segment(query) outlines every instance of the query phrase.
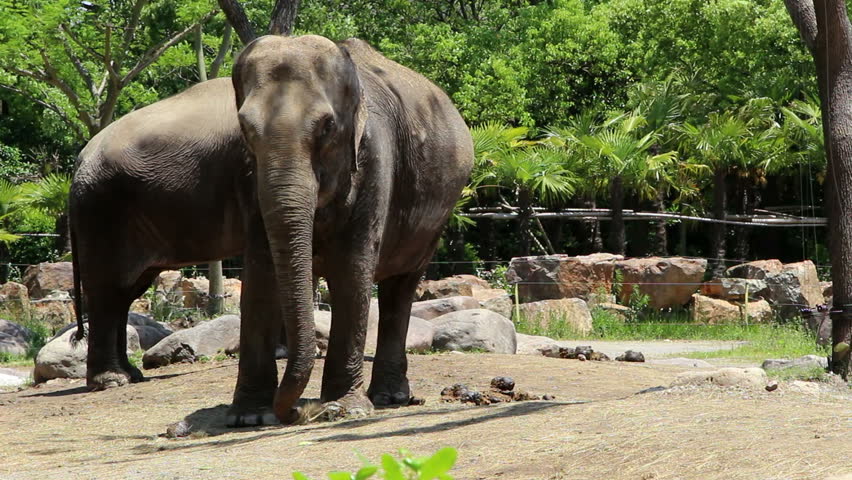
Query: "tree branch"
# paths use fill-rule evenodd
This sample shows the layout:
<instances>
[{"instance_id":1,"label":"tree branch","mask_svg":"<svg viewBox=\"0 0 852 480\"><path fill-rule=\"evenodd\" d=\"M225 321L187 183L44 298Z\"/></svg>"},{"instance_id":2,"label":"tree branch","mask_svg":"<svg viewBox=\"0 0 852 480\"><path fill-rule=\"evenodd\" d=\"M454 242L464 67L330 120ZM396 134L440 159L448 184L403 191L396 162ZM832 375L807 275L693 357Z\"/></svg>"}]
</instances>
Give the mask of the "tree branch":
<instances>
[{"instance_id":1,"label":"tree branch","mask_svg":"<svg viewBox=\"0 0 852 480\"><path fill-rule=\"evenodd\" d=\"M97 96L92 76L79 57L74 52L68 40L68 37L62 33L64 33L64 29L60 25L59 34L65 52L76 70L83 80L91 95L93 100L97 102Z\"/></svg>"},{"instance_id":2,"label":"tree branch","mask_svg":"<svg viewBox=\"0 0 852 480\"><path fill-rule=\"evenodd\" d=\"M802 39L809 50L813 52L816 45L816 41L818 30L816 17L814 7L814 0L785 0L785 4L793 22L799 32Z\"/></svg>"},{"instance_id":3,"label":"tree branch","mask_svg":"<svg viewBox=\"0 0 852 480\"><path fill-rule=\"evenodd\" d=\"M134 67L121 79L120 84L122 88L130 82L142 71L153 63L169 48L182 40L189 34L199 25L205 23L219 12L214 10L207 14L194 24L187 27L183 30L147 50L141 57Z\"/></svg>"},{"instance_id":4,"label":"tree branch","mask_svg":"<svg viewBox=\"0 0 852 480\"><path fill-rule=\"evenodd\" d=\"M137 0L133 7L130 19L125 29L120 51L116 57L120 59L117 63L121 63L121 57L129 51L131 43L135 37L136 32L140 19L142 10L149 0Z\"/></svg>"},{"instance_id":5,"label":"tree branch","mask_svg":"<svg viewBox=\"0 0 852 480\"><path fill-rule=\"evenodd\" d=\"M56 70L52 65L45 51L41 49L38 49L44 64L46 75L46 83L52 85L60 90L69 100L77 112L78 117L91 132L93 124L93 119L83 107L80 99L76 92L63 80L59 76Z\"/></svg>"},{"instance_id":6,"label":"tree branch","mask_svg":"<svg viewBox=\"0 0 852 480\"><path fill-rule=\"evenodd\" d=\"M293 30L294 25L300 1L301 0L277 0L273 10L272 16L269 27L269 34L276 35L291 35Z\"/></svg>"},{"instance_id":7,"label":"tree branch","mask_svg":"<svg viewBox=\"0 0 852 480\"><path fill-rule=\"evenodd\" d=\"M233 29L229 23L226 23L224 32L223 33L222 42L215 58L211 65L209 78L217 78L222 64L223 64L228 51L230 51L232 44L232 33Z\"/></svg>"},{"instance_id":8,"label":"tree branch","mask_svg":"<svg viewBox=\"0 0 852 480\"><path fill-rule=\"evenodd\" d=\"M76 137L80 140L85 140L86 137L80 128L78 124L73 121L62 109L55 105L46 102L37 98L25 91L11 85L0 83L0 88L2 88L19 94L25 98L50 110L57 114L63 122L67 124L73 130Z\"/></svg>"},{"instance_id":9,"label":"tree branch","mask_svg":"<svg viewBox=\"0 0 852 480\"><path fill-rule=\"evenodd\" d=\"M233 27L242 43L246 45L255 39L256 35L246 16L245 12L240 4L237 0L218 0L219 5L229 22Z\"/></svg>"},{"instance_id":10,"label":"tree branch","mask_svg":"<svg viewBox=\"0 0 852 480\"><path fill-rule=\"evenodd\" d=\"M84 44L73 32L65 24L61 24L59 28L69 38L76 44L83 49L88 53L99 60L103 60L104 56L90 47Z\"/></svg>"}]
</instances>

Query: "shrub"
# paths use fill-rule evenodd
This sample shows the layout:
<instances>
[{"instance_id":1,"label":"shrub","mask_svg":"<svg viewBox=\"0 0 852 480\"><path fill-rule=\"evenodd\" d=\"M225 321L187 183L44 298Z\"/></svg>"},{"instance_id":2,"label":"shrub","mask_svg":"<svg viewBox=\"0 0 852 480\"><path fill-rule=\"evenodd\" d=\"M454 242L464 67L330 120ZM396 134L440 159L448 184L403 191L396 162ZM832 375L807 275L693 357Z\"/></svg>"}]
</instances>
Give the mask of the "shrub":
<instances>
[{"instance_id":1,"label":"shrub","mask_svg":"<svg viewBox=\"0 0 852 480\"><path fill-rule=\"evenodd\" d=\"M454 448L449 447L439 450L430 457L415 457L409 452L405 450L400 450L400 458L398 459L389 454L383 455L381 459L382 477L375 477L379 472L379 467L371 464L365 460L365 465L355 473L341 472L330 472L327 477L331 480L362 480L372 478L380 478L386 480L452 480L452 476L447 473L453 466L456 460L457 452ZM294 472L292 477L296 480L309 480L307 476L299 472Z\"/></svg>"}]
</instances>

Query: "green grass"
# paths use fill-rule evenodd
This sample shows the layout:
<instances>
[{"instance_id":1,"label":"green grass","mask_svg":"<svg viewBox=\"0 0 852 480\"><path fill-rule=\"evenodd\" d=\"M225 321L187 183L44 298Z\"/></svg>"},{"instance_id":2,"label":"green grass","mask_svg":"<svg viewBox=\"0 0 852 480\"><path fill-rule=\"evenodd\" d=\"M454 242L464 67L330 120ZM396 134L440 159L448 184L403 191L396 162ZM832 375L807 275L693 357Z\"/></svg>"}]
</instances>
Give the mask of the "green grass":
<instances>
[{"instance_id":1,"label":"green grass","mask_svg":"<svg viewBox=\"0 0 852 480\"><path fill-rule=\"evenodd\" d=\"M699 352L682 355L692 358L734 358L750 361L761 361L768 358L791 358L809 354L828 355L828 347L817 346L813 333L793 323L779 324L722 324L712 325L690 322L687 311L678 311L665 314L653 312L640 313L626 321L612 312L600 309L592 309L592 331L587 333L579 332L569 324L564 316L554 315L544 322L532 321L523 317L515 322L518 333L541 335L556 339L588 340L635 341L664 340L743 341L748 342L744 345L712 352Z\"/></svg>"},{"instance_id":2,"label":"green grass","mask_svg":"<svg viewBox=\"0 0 852 480\"><path fill-rule=\"evenodd\" d=\"M795 380L810 381L816 381L827 382L829 379L829 374L821 367L790 367L788 368L767 370L768 377L779 381L791 381Z\"/></svg>"},{"instance_id":3,"label":"green grass","mask_svg":"<svg viewBox=\"0 0 852 480\"><path fill-rule=\"evenodd\" d=\"M10 319L14 322L28 329L32 332L32 336L29 340L29 347L25 355L14 355L7 353L0 353L0 366L29 366L33 364L33 360L38 352L51 337L53 333L47 325L38 318L33 315L31 311L21 312L15 312L5 309L0 311L0 318Z\"/></svg>"}]
</instances>

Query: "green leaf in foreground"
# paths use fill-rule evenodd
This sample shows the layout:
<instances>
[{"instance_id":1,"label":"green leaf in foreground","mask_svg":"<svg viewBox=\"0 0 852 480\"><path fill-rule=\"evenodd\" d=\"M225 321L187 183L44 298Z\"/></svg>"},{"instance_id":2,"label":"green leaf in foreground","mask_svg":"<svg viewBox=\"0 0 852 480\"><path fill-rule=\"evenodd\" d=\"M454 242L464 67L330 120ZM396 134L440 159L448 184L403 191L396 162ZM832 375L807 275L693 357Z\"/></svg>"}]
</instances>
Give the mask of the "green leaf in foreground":
<instances>
[{"instance_id":1,"label":"green leaf in foreground","mask_svg":"<svg viewBox=\"0 0 852 480\"><path fill-rule=\"evenodd\" d=\"M457 451L453 448L448 447L440 450L422 464L419 477L420 480L431 480L442 476L448 472L453 466L457 457Z\"/></svg>"}]
</instances>

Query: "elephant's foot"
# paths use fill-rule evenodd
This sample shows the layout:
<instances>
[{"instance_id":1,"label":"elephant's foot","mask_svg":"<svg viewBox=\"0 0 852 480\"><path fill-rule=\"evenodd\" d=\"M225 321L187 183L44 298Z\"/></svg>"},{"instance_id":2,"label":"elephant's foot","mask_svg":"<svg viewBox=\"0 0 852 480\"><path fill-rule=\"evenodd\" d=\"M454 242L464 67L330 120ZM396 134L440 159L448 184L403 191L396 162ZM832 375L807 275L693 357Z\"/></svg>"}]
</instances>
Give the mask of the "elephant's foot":
<instances>
[{"instance_id":1,"label":"elephant's foot","mask_svg":"<svg viewBox=\"0 0 852 480\"><path fill-rule=\"evenodd\" d=\"M422 399L411 395L407 378L403 378L399 381L384 381L374 378L369 389L369 397L375 407L396 406L421 405L426 402Z\"/></svg>"},{"instance_id":2,"label":"elephant's foot","mask_svg":"<svg viewBox=\"0 0 852 480\"><path fill-rule=\"evenodd\" d=\"M371 415L374 409L373 405L369 398L360 390L352 392L335 401L330 401L322 404L320 408L311 414L308 409L300 408L300 420L305 420L305 423L318 420L323 421L335 421L343 419L348 419L361 418Z\"/></svg>"},{"instance_id":3,"label":"elephant's foot","mask_svg":"<svg viewBox=\"0 0 852 480\"><path fill-rule=\"evenodd\" d=\"M114 371L106 371L87 377L87 387L92 391L98 391L125 385L133 381L132 380L130 373L120 370L116 370Z\"/></svg>"},{"instance_id":4,"label":"elephant's foot","mask_svg":"<svg viewBox=\"0 0 852 480\"><path fill-rule=\"evenodd\" d=\"M121 363L123 369L129 376L131 383L137 383L142 382L146 380L140 369L136 367L129 363L129 361L125 361Z\"/></svg>"},{"instance_id":5,"label":"elephant's foot","mask_svg":"<svg viewBox=\"0 0 852 480\"><path fill-rule=\"evenodd\" d=\"M238 405L232 405L228 410L226 414L226 426L231 427L253 427L267 425L277 425L280 423L271 407L267 407L245 408Z\"/></svg>"}]
</instances>

